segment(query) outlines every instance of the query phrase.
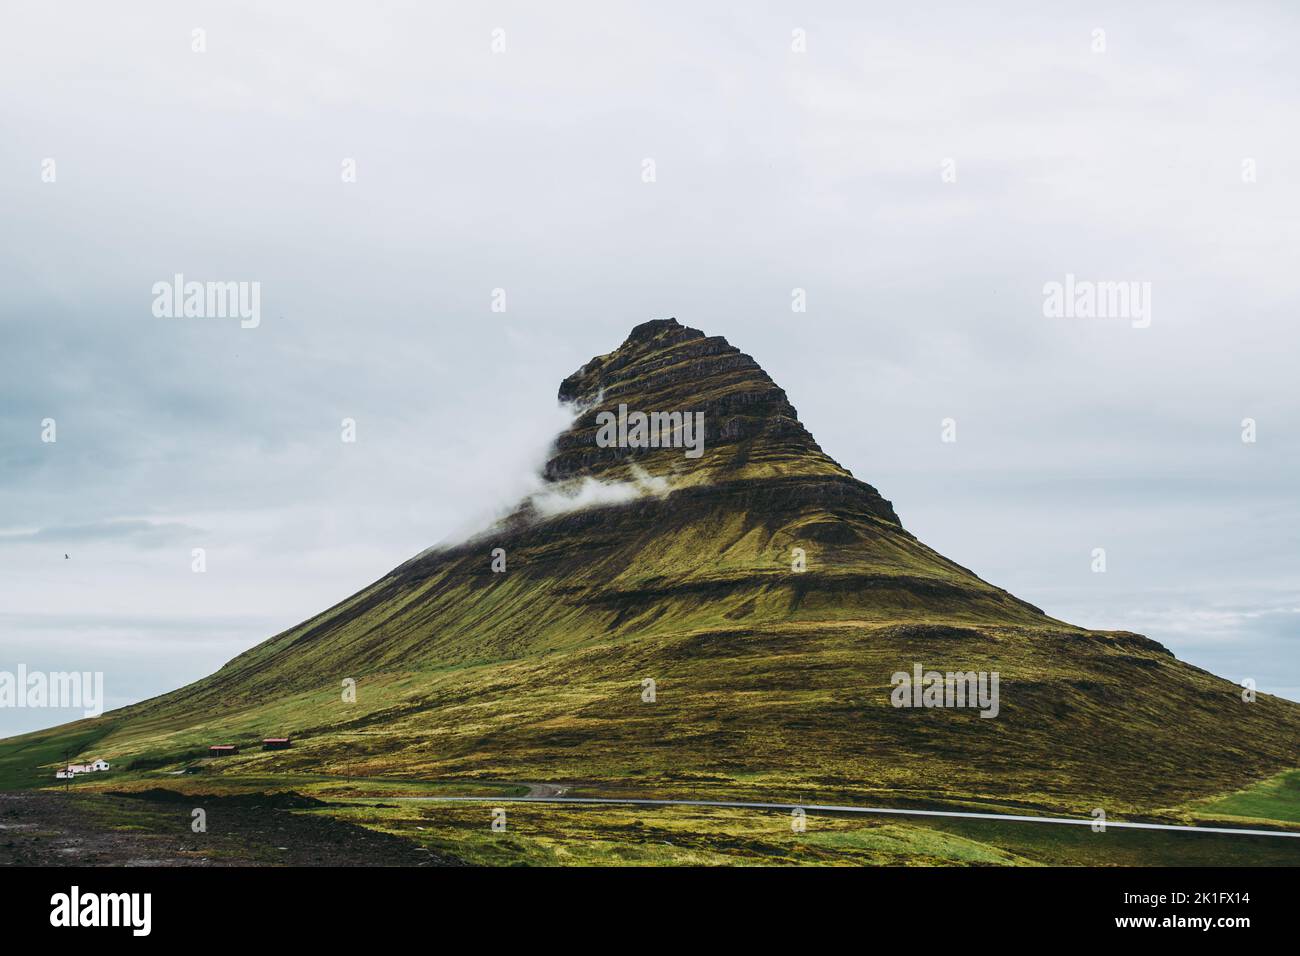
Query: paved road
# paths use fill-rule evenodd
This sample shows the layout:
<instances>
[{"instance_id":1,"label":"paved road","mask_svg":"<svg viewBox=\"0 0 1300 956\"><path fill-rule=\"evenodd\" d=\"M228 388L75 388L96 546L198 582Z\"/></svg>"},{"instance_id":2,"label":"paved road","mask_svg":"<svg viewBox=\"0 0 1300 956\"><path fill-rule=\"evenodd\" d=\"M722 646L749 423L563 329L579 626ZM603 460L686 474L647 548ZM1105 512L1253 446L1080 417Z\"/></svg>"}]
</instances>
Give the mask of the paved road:
<instances>
[{"instance_id":1,"label":"paved road","mask_svg":"<svg viewBox=\"0 0 1300 956\"><path fill-rule=\"evenodd\" d=\"M712 807L788 811L800 808L807 813L850 813L876 815L922 816L1014 822L1091 826L1099 822L1093 819L1061 818L1007 814L818 804L798 804L713 800L577 797L557 795L533 795L519 797L439 796L384 798L415 801L501 803L509 802L608 805ZM1300 831L1265 830L1113 821L1107 820L1105 828L1227 834L1287 838L1300 838Z\"/></svg>"},{"instance_id":2,"label":"paved road","mask_svg":"<svg viewBox=\"0 0 1300 956\"><path fill-rule=\"evenodd\" d=\"M529 790L526 796L532 798L544 798L563 797L567 792L570 787L563 785L551 784L547 783L529 783L521 785L527 786Z\"/></svg>"}]
</instances>

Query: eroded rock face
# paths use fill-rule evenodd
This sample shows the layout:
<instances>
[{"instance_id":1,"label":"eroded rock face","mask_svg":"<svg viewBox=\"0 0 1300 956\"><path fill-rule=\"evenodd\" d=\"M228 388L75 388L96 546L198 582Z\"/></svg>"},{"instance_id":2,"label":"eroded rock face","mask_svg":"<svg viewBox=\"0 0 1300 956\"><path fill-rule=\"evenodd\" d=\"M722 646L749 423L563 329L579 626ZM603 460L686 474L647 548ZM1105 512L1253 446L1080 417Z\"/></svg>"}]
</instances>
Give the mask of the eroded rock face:
<instances>
[{"instance_id":1,"label":"eroded rock face","mask_svg":"<svg viewBox=\"0 0 1300 956\"><path fill-rule=\"evenodd\" d=\"M798 477L809 479L807 490L812 496L857 496L877 517L898 524L893 508L871 486L853 480L849 472L824 453L799 419L787 396L752 357L732 346L721 336L707 336L670 318L639 324L617 350L593 359L560 384L559 399L583 410L570 428L557 439L543 475L552 482L587 477L608 481L625 481L639 474L665 479L675 488L740 481L761 482ZM616 412L621 404L633 412L704 414L704 452L697 460L686 457L680 448L600 447L597 441L598 415ZM832 479L831 486L823 490L815 479Z\"/></svg>"}]
</instances>

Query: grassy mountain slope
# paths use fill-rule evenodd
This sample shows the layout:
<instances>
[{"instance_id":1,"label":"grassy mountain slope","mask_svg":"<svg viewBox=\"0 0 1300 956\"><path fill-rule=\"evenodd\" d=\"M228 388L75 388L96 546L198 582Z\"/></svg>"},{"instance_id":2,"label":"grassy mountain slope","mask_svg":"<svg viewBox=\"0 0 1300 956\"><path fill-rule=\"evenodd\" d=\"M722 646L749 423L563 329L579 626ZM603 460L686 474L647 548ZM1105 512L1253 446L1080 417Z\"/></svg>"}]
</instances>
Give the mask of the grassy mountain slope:
<instances>
[{"instance_id":1,"label":"grassy mountain slope","mask_svg":"<svg viewBox=\"0 0 1300 956\"><path fill-rule=\"evenodd\" d=\"M575 407L574 425L558 438L545 472L559 497L581 485L643 492L622 504L555 512L554 501L532 500L473 542L419 555L346 601L244 653L207 679L119 712L0 743L0 775L25 783L47 780L64 745L85 748L142 772L183 767L216 741L251 744L265 735L293 734L294 750L248 753L208 768L210 774L301 772L447 779L552 780L666 795L723 793L773 798L932 800L1119 813L1145 812L1228 791L1300 764L1300 705L1263 695L1246 704L1235 685L1175 659L1161 645L1133 633L1085 631L1049 617L932 551L904 529L888 500L827 457L800 423L785 395L751 358L719 339L664 319L638 326L617 351L595 358L561 385L560 397ZM994 720L967 709L896 709L890 705L891 675L917 664L939 671L999 671L1002 709ZM705 453L689 460L680 448L600 448L595 441L598 413L624 404L643 411L704 411ZM493 548L506 550L506 572L491 570ZM356 702L342 701L343 679L356 681ZM656 681L655 702L641 699L646 678ZM795 548L806 553L806 570L794 570Z\"/></svg>"}]
</instances>

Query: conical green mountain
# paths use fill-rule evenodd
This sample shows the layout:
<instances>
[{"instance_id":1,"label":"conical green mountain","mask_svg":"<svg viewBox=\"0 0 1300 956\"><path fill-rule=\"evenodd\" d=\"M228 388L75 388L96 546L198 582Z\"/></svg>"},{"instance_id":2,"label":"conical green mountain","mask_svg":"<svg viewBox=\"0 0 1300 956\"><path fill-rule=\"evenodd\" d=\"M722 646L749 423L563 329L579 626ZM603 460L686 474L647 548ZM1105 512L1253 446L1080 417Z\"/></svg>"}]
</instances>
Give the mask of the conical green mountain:
<instances>
[{"instance_id":1,"label":"conical green mountain","mask_svg":"<svg viewBox=\"0 0 1300 956\"><path fill-rule=\"evenodd\" d=\"M594 358L560 385L576 417L556 441L544 473L549 488L470 543L424 552L342 603L246 652L205 680L103 717L8 741L9 756L46 753L71 741L143 774L183 767L213 742L251 743L266 735L293 735L292 751L242 754L208 772L266 774L305 772L374 776L564 782L599 790L666 796L726 794L764 799L923 800L1141 813L1236 788L1300 763L1300 705L1265 695L1243 702L1240 687L1177 660L1159 644L1133 633L1087 631L1053 619L933 551L906 531L889 502L822 452L781 390L752 358L725 342L668 319L638 325L616 351ZM998 714L985 718L975 707L894 707L892 675L926 670L999 674ZM623 405L626 412L703 413L703 452L690 457L677 419L658 447L603 447L601 424ZM344 681L355 684L355 700L344 700Z\"/></svg>"}]
</instances>

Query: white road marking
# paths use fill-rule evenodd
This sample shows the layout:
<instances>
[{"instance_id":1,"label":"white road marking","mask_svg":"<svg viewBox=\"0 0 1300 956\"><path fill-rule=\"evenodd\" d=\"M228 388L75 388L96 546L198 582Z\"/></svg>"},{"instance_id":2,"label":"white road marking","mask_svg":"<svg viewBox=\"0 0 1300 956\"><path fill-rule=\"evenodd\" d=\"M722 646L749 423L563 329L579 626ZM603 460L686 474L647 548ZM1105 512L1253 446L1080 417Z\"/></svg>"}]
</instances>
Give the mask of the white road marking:
<instances>
[{"instance_id":1,"label":"white road marking","mask_svg":"<svg viewBox=\"0 0 1300 956\"><path fill-rule=\"evenodd\" d=\"M678 806L781 810L802 809L806 812L876 814L910 816L924 816L1016 822L1047 823L1086 826L1101 825L1098 820L988 813L833 805L678 799L572 797L481 797L471 796L417 797L384 798L387 799L446 802L512 802L623 805ZM1291 838L1300 838L1300 832L1130 822L1106 820L1104 828L1191 832Z\"/></svg>"}]
</instances>

